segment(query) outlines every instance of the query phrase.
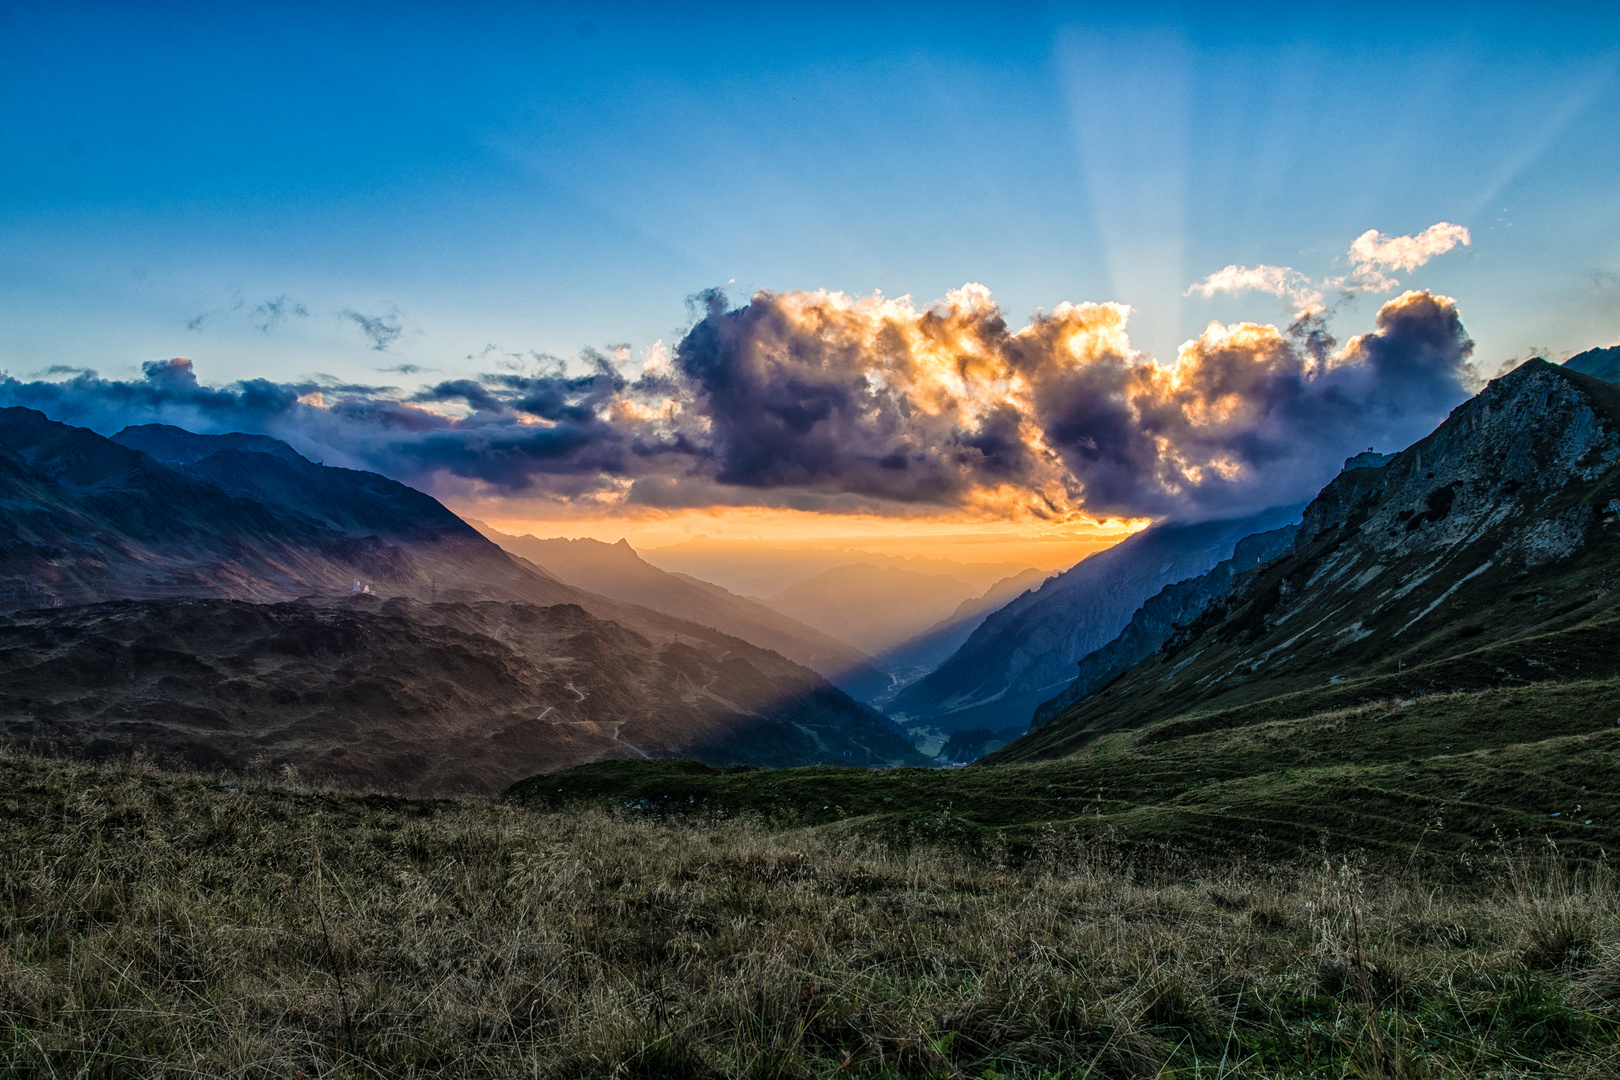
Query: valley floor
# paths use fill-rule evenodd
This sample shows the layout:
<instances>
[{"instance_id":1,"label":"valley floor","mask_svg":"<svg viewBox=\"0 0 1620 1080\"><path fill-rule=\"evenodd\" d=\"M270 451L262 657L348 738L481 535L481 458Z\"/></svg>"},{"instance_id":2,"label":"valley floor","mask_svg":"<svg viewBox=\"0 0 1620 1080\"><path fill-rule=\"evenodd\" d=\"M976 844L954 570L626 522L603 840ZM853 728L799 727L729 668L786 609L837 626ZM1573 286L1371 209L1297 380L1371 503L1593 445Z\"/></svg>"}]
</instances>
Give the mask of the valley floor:
<instances>
[{"instance_id":1,"label":"valley floor","mask_svg":"<svg viewBox=\"0 0 1620 1080\"><path fill-rule=\"evenodd\" d=\"M536 802L463 803L302 790L293 781L249 783L0 755L0 1074L23 1076L1031 1077L1202 1076L1609 1076L1620 1068L1620 896L1606 859L1566 860L1548 846L1501 844L1475 853L1466 880L1437 884L1425 866L1318 848L1278 862L1114 843L1055 825L1007 843L937 844L924 830L894 837L845 817L646 813L638 807L540 809ZM864 775L968 780L993 769ZM750 782L793 774L730 773Z\"/></svg>"}]
</instances>

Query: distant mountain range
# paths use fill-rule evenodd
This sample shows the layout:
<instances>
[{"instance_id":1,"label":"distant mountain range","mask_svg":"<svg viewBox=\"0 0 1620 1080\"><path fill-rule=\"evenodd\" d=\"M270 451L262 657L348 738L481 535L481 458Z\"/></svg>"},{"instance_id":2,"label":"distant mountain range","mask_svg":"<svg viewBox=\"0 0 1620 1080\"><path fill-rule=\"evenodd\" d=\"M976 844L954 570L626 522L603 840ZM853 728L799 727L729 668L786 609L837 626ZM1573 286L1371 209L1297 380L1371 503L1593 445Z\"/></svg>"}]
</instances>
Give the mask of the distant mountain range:
<instances>
[{"instance_id":1,"label":"distant mountain range","mask_svg":"<svg viewBox=\"0 0 1620 1080\"><path fill-rule=\"evenodd\" d=\"M871 654L882 652L931 629L980 592L978 588L954 576L865 563L852 563L833 567L763 599L765 603L780 612L849 643Z\"/></svg>"},{"instance_id":2,"label":"distant mountain range","mask_svg":"<svg viewBox=\"0 0 1620 1080\"><path fill-rule=\"evenodd\" d=\"M948 615L920 633L881 652L875 661L891 675L897 684L893 691L878 700L892 699L901 689L937 668L962 646L987 617L1023 594L1037 588L1054 574L1036 569L1028 569L996 582L982 593L964 600Z\"/></svg>"},{"instance_id":3,"label":"distant mountain range","mask_svg":"<svg viewBox=\"0 0 1620 1080\"><path fill-rule=\"evenodd\" d=\"M1209 583L1201 609L1190 605L1158 649L1110 677L1094 678L1054 702L1045 723L986 761L1032 760L1074 753L1121 729L1205 731L1266 718L1277 720L1449 692L1477 693L1541 683L1574 683L1620 676L1620 392L1620 388L1580 372L1612 363L1620 350L1595 350L1562 367L1532 359L1457 408L1434 433L1400 453L1345 470L1308 505L1297 533L1274 560ZM1607 713L1592 723L1614 724Z\"/></svg>"},{"instance_id":4,"label":"distant mountain range","mask_svg":"<svg viewBox=\"0 0 1620 1080\"><path fill-rule=\"evenodd\" d=\"M1567 370L1574 371L1613 383L1620 383L1620 345L1603 348L1594 348L1572 357L1562 365Z\"/></svg>"},{"instance_id":5,"label":"distant mountain range","mask_svg":"<svg viewBox=\"0 0 1620 1080\"><path fill-rule=\"evenodd\" d=\"M500 532L479 521L471 524L506 550L530 560L563 582L597 594L707 626L774 651L817 672L852 695L865 701L882 692L890 682L867 654L756 599L735 595L727 590L691 576L663 571L643 560L624 539L612 545L593 539L541 539L530 535L514 536Z\"/></svg>"},{"instance_id":6,"label":"distant mountain range","mask_svg":"<svg viewBox=\"0 0 1620 1080\"><path fill-rule=\"evenodd\" d=\"M979 594L1000 580L1028 569L1028 564L1014 561L973 562L916 555L898 556L861 548L839 547L825 544L730 540L701 536L675 544L645 549L640 554L651 564L668 571L688 574L724 587L735 594L759 598L775 595L825 571L854 564L895 568L923 575L946 575L959 581L966 588L965 597Z\"/></svg>"},{"instance_id":7,"label":"distant mountain range","mask_svg":"<svg viewBox=\"0 0 1620 1080\"><path fill-rule=\"evenodd\" d=\"M430 497L375 474L316 465L277 440L247 435L204 436L161 425L127 429L110 439L24 409L0 409L0 612L0 705L0 734L99 756L144 751L232 765L291 763L332 778L424 790L498 790L517 776L606 757L679 754L717 763L924 764L894 726L800 664L716 629L573 587L492 543Z\"/></svg>"},{"instance_id":8,"label":"distant mountain range","mask_svg":"<svg viewBox=\"0 0 1620 1080\"><path fill-rule=\"evenodd\" d=\"M1201 574L1232 555L1238 541L1248 535L1282 526L1297 518L1300 508L1287 506L1232 520L1153 526L1047 580L1038 590L1024 593L984 619L961 646L928 675L907 687L888 706L889 713L906 722L931 724L949 731L980 729L994 731L1027 726L1037 707L1063 689L1074 677L1076 662L1118 635L1144 601L1170 583Z\"/></svg>"}]
</instances>

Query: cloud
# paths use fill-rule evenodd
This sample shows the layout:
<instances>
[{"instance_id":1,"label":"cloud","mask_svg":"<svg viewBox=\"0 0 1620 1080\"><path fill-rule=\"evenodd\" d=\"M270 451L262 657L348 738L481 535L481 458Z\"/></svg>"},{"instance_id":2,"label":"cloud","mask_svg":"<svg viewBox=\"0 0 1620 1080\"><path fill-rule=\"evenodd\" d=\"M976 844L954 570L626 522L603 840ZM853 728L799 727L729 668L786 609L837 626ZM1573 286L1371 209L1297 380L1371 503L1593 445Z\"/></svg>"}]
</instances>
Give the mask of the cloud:
<instances>
[{"instance_id":1,"label":"cloud","mask_svg":"<svg viewBox=\"0 0 1620 1080\"><path fill-rule=\"evenodd\" d=\"M1368 230L1353 241L1349 254L1354 269L1347 280L1349 287L1371 292L1384 291L1397 287L1398 283L1385 272L1392 270L1413 271L1436 256L1450 251L1459 243L1466 246L1472 241L1467 227L1440 221L1417 235L1385 237L1376 230Z\"/></svg>"},{"instance_id":2,"label":"cloud","mask_svg":"<svg viewBox=\"0 0 1620 1080\"><path fill-rule=\"evenodd\" d=\"M274 299L265 301L257 305L251 314L259 331L267 333L271 327L290 317L308 318L309 313L304 305L291 299L284 294Z\"/></svg>"},{"instance_id":3,"label":"cloud","mask_svg":"<svg viewBox=\"0 0 1620 1080\"><path fill-rule=\"evenodd\" d=\"M344 309L339 316L354 322L371 342L371 348L375 351L385 351L403 334L403 326L396 314L368 316L352 309Z\"/></svg>"},{"instance_id":4,"label":"cloud","mask_svg":"<svg viewBox=\"0 0 1620 1080\"><path fill-rule=\"evenodd\" d=\"M217 388L203 385L185 358L146 364L139 380L106 380L89 371L61 381L0 379L0 404L24 405L110 433L126 424L161 421L197 430L266 432L326 462L372 469L440 492L538 500L578 512L713 506L785 507L828 513L936 513L1065 520L1083 516L1215 517L1307 497L1332 476L1347 453L1367 445L1402 446L1425 433L1468 393L1464 365L1472 347L1451 299L1411 291L1385 304L1373 329L1338 349L1316 319L1288 327L1213 323L1164 367L1130 347L1126 307L1111 303L1063 304L1014 331L986 288L969 284L932 305L830 292L761 292L734 309L718 291L701 295L694 323L672 353L658 348L633 363L628 349L467 378L448 379L411 393L317 380L293 384L251 379Z\"/></svg>"},{"instance_id":5,"label":"cloud","mask_svg":"<svg viewBox=\"0 0 1620 1080\"><path fill-rule=\"evenodd\" d=\"M1323 293L1303 274L1291 268L1263 265L1251 268L1232 264L1208 276L1203 282L1189 286L1184 295L1199 294L1209 299L1218 293L1250 291L1264 292L1293 301L1296 308L1305 309L1320 303Z\"/></svg>"},{"instance_id":6,"label":"cloud","mask_svg":"<svg viewBox=\"0 0 1620 1080\"><path fill-rule=\"evenodd\" d=\"M201 332L207 324L226 314L247 311L247 317L259 331L266 333L274 326L290 318L307 318L310 314L305 305L284 294L258 303L249 310L247 300L234 289L231 303L199 314L186 322L185 326L188 331Z\"/></svg>"},{"instance_id":7,"label":"cloud","mask_svg":"<svg viewBox=\"0 0 1620 1080\"><path fill-rule=\"evenodd\" d=\"M1321 306L1325 289L1347 294L1387 292L1399 288L1400 282L1389 274L1389 270L1411 271L1460 244L1467 246L1471 241L1468 228L1442 221L1416 235L1386 237L1376 230L1368 230L1353 241L1346 257L1351 265L1350 273L1316 282L1294 268L1264 265L1253 267L1229 265L1188 288L1183 295L1199 294L1209 299L1219 293L1264 292L1291 301L1299 319Z\"/></svg>"}]
</instances>

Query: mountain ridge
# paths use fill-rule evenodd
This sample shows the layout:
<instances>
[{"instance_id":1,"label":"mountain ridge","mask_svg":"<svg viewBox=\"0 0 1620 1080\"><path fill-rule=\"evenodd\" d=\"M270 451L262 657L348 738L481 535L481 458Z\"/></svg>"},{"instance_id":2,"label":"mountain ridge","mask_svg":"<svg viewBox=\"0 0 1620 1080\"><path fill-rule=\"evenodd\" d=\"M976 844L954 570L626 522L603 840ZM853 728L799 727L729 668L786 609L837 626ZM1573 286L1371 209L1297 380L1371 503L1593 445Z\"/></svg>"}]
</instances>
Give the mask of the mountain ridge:
<instances>
[{"instance_id":1,"label":"mountain ridge","mask_svg":"<svg viewBox=\"0 0 1620 1080\"><path fill-rule=\"evenodd\" d=\"M531 535L515 536L474 520L472 527L510 552L525 557L563 581L593 593L707 626L777 652L815 671L858 698L868 699L888 685L888 677L874 666L871 657L844 642L797 621L754 598L741 597L717 585L660 569L645 561L623 538L614 545L592 539L539 538Z\"/></svg>"},{"instance_id":2,"label":"mountain ridge","mask_svg":"<svg viewBox=\"0 0 1620 1080\"><path fill-rule=\"evenodd\" d=\"M965 643L933 672L904 689L890 705L891 715L955 730L978 728L993 730L1028 724L1036 708L1070 683L1077 661L1117 636L1144 601L1171 582L1202 573L1230 556L1236 543L1249 534L1282 525L1298 512L1296 507L1269 509L1246 517L1185 525L1154 525L1081 562L987 616Z\"/></svg>"},{"instance_id":3,"label":"mountain ridge","mask_svg":"<svg viewBox=\"0 0 1620 1080\"><path fill-rule=\"evenodd\" d=\"M496 780L608 757L679 753L731 764L749 756L771 764L926 764L893 725L802 666L769 649L689 621L575 588L492 543L429 496L378 475L317 465L264 436L204 436L165 426L124 430L121 443L24 409L0 410L0 609L1 728L9 737L47 740L82 753L168 752L223 757L241 768L257 755L279 753L303 768L314 745L353 753L348 763L324 763L337 776L431 790L473 790L473 775L453 759L481 760ZM614 730L557 727L571 706L550 675L563 670L582 688L598 671L618 673L593 687L591 709L613 705ZM243 628L240 642L225 641L195 617L201 611ZM531 627L561 618L570 631L547 639ZM456 731L481 731L496 743L457 741ZM348 747L331 745L328 728L352 733ZM352 763L367 759L383 762L368 772ZM615 736L626 725L642 739Z\"/></svg>"},{"instance_id":4,"label":"mountain ridge","mask_svg":"<svg viewBox=\"0 0 1620 1080\"><path fill-rule=\"evenodd\" d=\"M1227 715L1235 709L1290 711L1366 701L1557 680L1602 678L1614 665L1605 658L1620 640L1612 614L1620 556L1620 387L1534 359L1490 383L1431 433L1378 467L1342 471L1307 507L1289 553L1234 580L1234 587L1169 639L1161 650L987 760L1029 760L1078 752L1110 732L1192 715Z\"/></svg>"}]
</instances>

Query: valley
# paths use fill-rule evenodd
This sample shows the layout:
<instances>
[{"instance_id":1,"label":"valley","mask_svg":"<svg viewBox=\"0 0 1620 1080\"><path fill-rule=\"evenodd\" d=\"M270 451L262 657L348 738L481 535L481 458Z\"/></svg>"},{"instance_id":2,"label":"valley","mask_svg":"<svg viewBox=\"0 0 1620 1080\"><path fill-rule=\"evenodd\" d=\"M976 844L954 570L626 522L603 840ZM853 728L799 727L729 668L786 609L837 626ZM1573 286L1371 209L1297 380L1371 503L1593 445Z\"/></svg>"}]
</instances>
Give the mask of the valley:
<instances>
[{"instance_id":1,"label":"valley","mask_svg":"<svg viewBox=\"0 0 1620 1080\"><path fill-rule=\"evenodd\" d=\"M0 4L0 952L0 1080L1620 1080L1620 5L1145 5L92 3Z\"/></svg>"},{"instance_id":2,"label":"valley","mask_svg":"<svg viewBox=\"0 0 1620 1080\"><path fill-rule=\"evenodd\" d=\"M181 1059L240 1074L242 1045L278 1069L674 1076L828 1074L1038 1077L1254 1071L1285 1077L1421 1069L1603 1070L1613 1055L1616 889L1606 852L1620 843L1620 390L1581 371L1533 360L1490 384L1425 438L1400 452L1358 454L1311 502L1229 519L1152 525L1062 573L887 562L836 549L789 580L780 562L735 560L763 595L747 595L645 558L627 544L501 533L377 475L316 465L275 440L134 427L110 439L13 410L0 418L12 500L10 609L0 620L0 768L9 793L0 976L14 1070L75 1055L96 1069L127 1058L159 1073ZM142 957L158 910L191 960L184 979ZM414 1004L428 990L406 954L461 965L435 1013ZM245 949L279 966L249 980ZM81 1024L67 1001L109 1002Z\"/></svg>"}]
</instances>

